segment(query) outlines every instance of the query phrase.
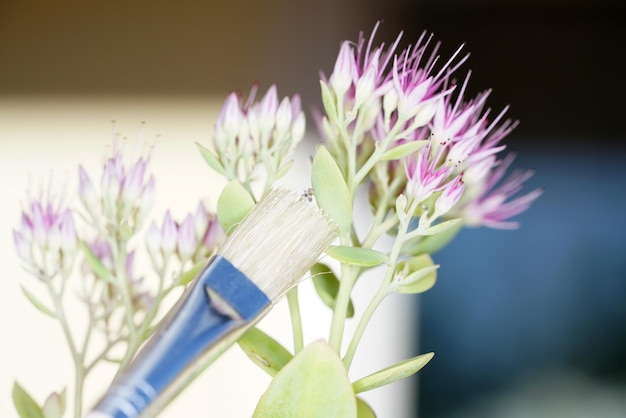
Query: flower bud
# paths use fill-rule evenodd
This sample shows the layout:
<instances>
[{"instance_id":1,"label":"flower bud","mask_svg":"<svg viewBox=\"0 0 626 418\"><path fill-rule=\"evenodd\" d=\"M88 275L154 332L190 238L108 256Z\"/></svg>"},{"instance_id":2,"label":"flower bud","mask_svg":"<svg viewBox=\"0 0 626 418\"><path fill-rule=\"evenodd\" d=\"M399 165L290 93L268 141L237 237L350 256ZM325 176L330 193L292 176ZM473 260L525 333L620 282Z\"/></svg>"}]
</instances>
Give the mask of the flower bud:
<instances>
[{"instance_id":1,"label":"flower bud","mask_svg":"<svg viewBox=\"0 0 626 418\"><path fill-rule=\"evenodd\" d=\"M205 207L203 203L199 201L196 211L194 215L194 231L196 240L200 240L204 237L209 221L208 215Z\"/></svg>"},{"instance_id":2,"label":"flower bud","mask_svg":"<svg viewBox=\"0 0 626 418\"><path fill-rule=\"evenodd\" d=\"M194 228L194 220L192 216L188 215L179 227L178 230L177 244L179 257L183 260L186 260L194 254L196 247L196 242Z\"/></svg>"},{"instance_id":3,"label":"flower bud","mask_svg":"<svg viewBox=\"0 0 626 418\"><path fill-rule=\"evenodd\" d=\"M13 236L14 244L16 251L18 255L23 261L28 263L32 261L31 248L29 243L19 231L13 230Z\"/></svg>"},{"instance_id":4,"label":"flower bud","mask_svg":"<svg viewBox=\"0 0 626 418\"><path fill-rule=\"evenodd\" d=\"M177 229L175 224L172 219L171 215L169 211L167 211L163 223L161 231L161 248L163 252L166 256L173 253L175 251L177 242Z\"/></svg>"},{"instance_id":5,"label":"flower bud","mask_svg":"<svg viewBox=\"0 0 626 418\"><path fill-rule=\"evenodd\" d=\"M98 199L94 188L92 183L89 177L83 167L79 165L79 196L81 201L85 207L89 212L93 212L97 204Z\"/></svg>"},{"instance_id":6,"label":"flower bud","mask_svg":"<svg viewBox=\"0 0 626 418\"><path fill-rule=\"evenodd\" d=\"M341 48L331 76L329 82L337 97L342 97L349 89L356 74L356 65L353 50L348 41L344 41L341 46Z\"/></svg>"},{"instance_id":7,"label":"flower bud","mask_svg":"<svg viewBox=\"0 0 626 418\"><path fill-rule=\"evenodd\" d=\"M146 244L149 254L154 258L161 248L161 233L158 228L155 222L153 220L146 234Z\"/></svg>"}]
</instances>

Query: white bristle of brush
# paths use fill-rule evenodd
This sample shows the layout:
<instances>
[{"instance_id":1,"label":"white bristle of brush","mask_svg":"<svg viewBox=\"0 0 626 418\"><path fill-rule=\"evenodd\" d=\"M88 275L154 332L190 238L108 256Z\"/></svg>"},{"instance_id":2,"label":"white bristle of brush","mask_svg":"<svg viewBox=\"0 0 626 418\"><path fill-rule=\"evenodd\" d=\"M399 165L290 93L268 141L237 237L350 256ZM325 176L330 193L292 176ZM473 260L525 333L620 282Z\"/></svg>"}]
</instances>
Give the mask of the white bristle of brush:
<instances>
[{"instance_id":1,"label":"white bristle of brush","mask_svg":"<svg viewBox=\"0 0 626 418\"><path fill-rule=\"evenodd\" d=\"M217 252L228 260L249 278L274 302L297 283L318 259L322 252L337 235L337 228L332 221L325 216L319 208L306 197L290 190L274 189L248 214Z\"/></svg>"}]
</instances>

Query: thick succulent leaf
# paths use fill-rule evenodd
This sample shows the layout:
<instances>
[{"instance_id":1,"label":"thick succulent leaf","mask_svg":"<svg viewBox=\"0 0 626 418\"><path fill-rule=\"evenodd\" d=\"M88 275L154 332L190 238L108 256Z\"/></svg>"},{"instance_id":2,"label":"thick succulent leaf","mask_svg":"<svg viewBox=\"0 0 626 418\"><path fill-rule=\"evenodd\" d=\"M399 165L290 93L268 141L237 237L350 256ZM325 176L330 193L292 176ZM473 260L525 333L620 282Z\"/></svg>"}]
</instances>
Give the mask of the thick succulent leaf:
<instances>
[{"instance_id":1,"label":"thick succulent leaf","mask_svg":"<svg viewBox=\"0 0 626 418\"><path fill-rule=\"evenodd\" d=\"M258 418L325 418L332 417L357 418L357 410L356 399L343 362L326 342L320 340L311 344L299 353L277 374L267 390L261 398L254 413L253 417Z\"/></svg>"},{"instance_id":2,"label":"thick succulent leaf","mask_svg":"<svg viewBox=\"0 0 626 418\"><path fill-rule=\"evenodd\" d=\"M411 358L395 364L389 367L356 381L352 385L355 393L359 393L377 388L386 385L413 375L426 365L433 357L435 353L428 353Z\"/></svg>"},{"instance_id":3,"label":"thick succulent leaf","mask_svg":"<svg viewBox=\"0 0 626 418\"><path fill-rule=\"evenodd\" d=\"M319 146L312 164L312 185L317 203L321 209L336 222L340 230L344 233L349 233L352 225L352 200L346 183L337 164L327 149L323 146Z\"/></svg>"},{"instance_id":4,"label":"thick succulent leaf","mask_svg":"<svg viewBox=\"0 0 626 418\"><path fill-rule=\"evenodd\" d=\"M254 199L242 185L236 180L231 180L223 190L218 199L217 206L217 219L228 236L243 219L255 205Z\"/></svg>"},{"instance_id":5,"label":"thick succulent leaf","mask_svg":"<svg viewBox=\"0 0 626 418\"><path fill-rule=\"evenodd\" d=\"M22 285L21 288L24 294L34 307L44 314L53 318L56 318L56 314L24 287Z\"/></svg>"},{"instance_id":6,"label":"thick succulent leaf","mask_svg":"<svg viewBox=\"0 0 626 418\"><path fill-rule=\"evenodd\" d=\"M357 402L357 418L376 418L376 415L371 407L362 399L358 397L356 398Z\"/></svg>"},{"instance_id":7,"label":"thick succulent leaf","mask_svg":"<svg viewBox=\"0 0 626 418\"><path fill-rule=\"evenodd\" d=\"M375 250L365 248L345 246L330 246L325 250L326 254L343 263L365 267L371 267L379 265L388 261L388 256Z\"/></svg>"},{"instance_id":8,"label":"thick succulent leaf","mask_svg":"<svg viewBox=\"0 0 626 418\"><path fill-rule=\"evenodd\" d=\"M339 281L331 269L323 263L316 263L311 269L312 280L316 291L323 302L329 307L334 310L336 304L336 300L340 285ZM347 308L346 317L351 319L354 315L354 306L351 299Z\"/></svg>"},{"instance_id":9,"label":"thick succulent leaf","mask_svg":"<svg viewBox=\"0 0 626 418\"><path fill-rule=\"evenodd\" d=\"M434 286L437 279L437 275L436 271L439 266L434 264L432 258L427 254L422 254L398 263L395 270L398 278L395 282L395 291L399 293L414 294L425 292Z\"/></svg>"},{"instance_id":10,"label":"thick succulent leaf","mask_svg":"<svg viewBox=\"0 0 626 418\"><path fill-rule=\"evenodd\" d=\"M56 392L51 393L43 404L42 412L45 418L62 418L66 408L66 390L64 389L60 394Z\"/></svg>"},{"instance_id":11,"label":"thick succulent leaf","mask_svg":"<svg viewBox=\"0 0 626 418\"><path fill-rule=\"evenodd\" d=\"M198 148L200 153L208 165L216 172L221 175L225 175L225 170L223 166L215 155L207 148L200 144L201 143L195 142Z\"/></svg>"},{"instance_id":12,"label":"thick succulent leaf","mask_svg":"<svg viewBox=\"0 0 626 418\"><path fill-rule=\"evenodd\" d=\"M12 394L12 398L19 417L24 418L45 418L41 409L35 401L19 384L20 383L15 382L13 387Z\"/></svg>"},{"instance_id":13,"label":"thick succulent leaf","mask_svg":"<svg viewBox=\"0 0 626 418\"><path fill-rule=\"evenodd\" d=\"M237 342L247 356L259 367L273 377L293 358L292 354L271 337L260 330L256 328L252 328Z\"/></svg>"},{"instance_id":14,"label":"thick succulent leaf","mask_svg":"<svg viewBox=\"0 0 626 418\"><path fill-rule=\"evenodd\" d=\"M390 149L383 154L381 158L383 160L395 160L400 159L409 155L417 151L429 142L426 140L419 140L417 141L409 142L395 147Z\"/></svg>"}]
</instances>

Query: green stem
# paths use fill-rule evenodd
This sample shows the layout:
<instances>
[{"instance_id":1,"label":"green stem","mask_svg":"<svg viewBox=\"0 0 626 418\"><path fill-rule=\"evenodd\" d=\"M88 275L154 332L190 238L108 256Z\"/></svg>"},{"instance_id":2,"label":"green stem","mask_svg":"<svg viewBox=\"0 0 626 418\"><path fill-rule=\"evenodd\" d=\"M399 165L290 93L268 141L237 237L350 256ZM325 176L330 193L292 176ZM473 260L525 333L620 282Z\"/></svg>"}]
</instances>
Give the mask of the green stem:
<instances>
[{"instance_id":1,"label":"green stem","mask_svg":"<svg viewBox=\"0 0 626 418\"><path fill-rule=\"evenodd\" d=\"M140 344L137 328L134 322L134 316L135 312L132 303L132 298L129 291L129 285L125 270L126 258L126 250L124 242L116 242L114 247L116 251L116 269L115 274L117 281L117 288L120 294L125 312L124 313L125 321L128 328L128 345L119 369L116 375L117 376L131 360Z\"/></svg>"},{"instance_id":2,"label":"green stem","mask_svg":"<svg viewBox=\"0 0 626 418\"><path fill-rule=\"evenodd\" d=\"M395 268L402 248L407 239L408 222L399 224L397 236L389 255L389 260L380 286L374 297L370 302L359 322L347 350L343 361L347 368L349 369L364 331L374 313L384 298L389 293L389 289L392 282ZM407 213L413 213L417 205L415 201L410 203Z\"/></svg>"},{"instance_id":3,"label":"green stem","mask_svg":"<svg viewBox=\"0 0 626 418\"><path fill-rule=\"evenodd\" d=\"M45 279L47 286L55 307L55 312L61 326L68 345L75 368L74 408L74 418L80 418L82 414L82 395L84 379L84 371L83 358L81 354L78 350L74 341L64 310L62 303L62 294L56 292L49 277ZM61 277L62 281L66 281L67 277Z\"/></svg>"},{"instance_id":4,"label":"green stem","mask_svg":"<svg viewBox=\"0 0 626 418\"><path fill-rule=\"evenodd\" d=\"M404 124L398 121L384 139L384 140L377 145L374 151L359 170L354 177L354 188L358 187L361 182L369 173L377 162L379 162L381 157L388 149L391 143L396 137L401 125Z\"/></svg>"},{"instance_id":5,"label":"green stem","mask_svg":"<svg viewBox=\"0 0 626 418\"><path fill-rule=\"evenodd\" d=\"M373 298L368 305L362 316L352 337L345 355L343 361L347 369L349 369L356 352L357 347L366 328L372 316L384 298L388 293L385 287L381 286Z\"/></svg>"},{"instance_id":6,"label":"green stem","mask_svg":"<svg viewBox=\"0 0 626 418\"><path fill-rule=\"evenodd\" d=\"M339 355L340 353L344 330L347 310L349 303L352 290L353 287L359 272L359 268L345 264L341 264L341 279L339 289L333 314L331 328L329 338L329 344Z\"/></svg>"},{"instance_id":7,"label":"green stem","mask_svg":"<svg viewBox=\"0 0 626 418\"><path fill-rule=\"evenodd\" d=\"M298 298L297 285L287 293L287 298L290 312L293 336L294 350L294 354L298 353L304 348L303 329Z\"/></svg>"}]
</instances>

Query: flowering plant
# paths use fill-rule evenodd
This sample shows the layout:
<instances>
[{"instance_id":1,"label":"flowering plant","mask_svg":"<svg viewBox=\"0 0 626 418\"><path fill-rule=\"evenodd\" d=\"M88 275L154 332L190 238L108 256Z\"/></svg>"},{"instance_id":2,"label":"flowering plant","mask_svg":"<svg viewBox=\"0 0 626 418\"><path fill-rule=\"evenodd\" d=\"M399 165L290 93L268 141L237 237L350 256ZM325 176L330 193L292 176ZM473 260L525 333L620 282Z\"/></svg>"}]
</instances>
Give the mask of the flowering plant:
<instances>
[{"instance_id":1,"label":"flowering plant","mask_svg":"<svg viewBox=\"0 0 626 418\"><path fill-rule=\"evenodd\" d=\"M376 27L368 40L361 34L356 44L343 41L332 74L320 81L324 109L315 116L322 140L312 160L311 189L305 193L337 224L340 240L325 251L328 256L310 270L316 293L333 311L328 338L305 346L296 287L287 293L293 333L293 348L289 350L258 329L251 329L238 343L251 360L274 378L257 405L255 417L301 417L303 408L315 408L311 416L374 417L374 411L356 395L417 373L434 355L424 353L352 382L347 375L368 322L386 296L395 293L415 294L427 291L436 283L438 266L430 255L446 245L463 226L512 229L518 225L509 219L525 210L541 193L540 189L517 195L531 171L517 171L505 177L514 157L499 158L503 139L518 123L504 118L506 107L490 121L491 110L486 106L489 90L469 99L465 95L470 76L468 72L459 87L454 75L468 58L459 48L447 61L439 63L438 47L425 32L413 46L398 52L399 36L391 46L373 44ZM101 362L115 363L120 371L159 324L161 303L173 290L189 283L219 243L291 167L290 155L305 134L305 119L298 96L279 98L274 85L258 101L256 84L246 99L234 92L227 97L215 126L211 146L198 145L201 154L211 168L229 180L217 201L217 214L209 213L201 202L194 213L175 223L168 211L160 225L154 221L142 231L155 197L155 179L147 174L150 153L127 163L118 146L105 161L99 189L81 166L78 172L80 206L72 208L49 192L44 197L30 198L14 236L16 251L29 272L46 288L50 299L44 302L24 287L25 296L36 308L60 323L75 365L73 392L74 416L79 417L83 411L82 392L88 374ZM16 383L13 397L20 416L61 417L65 412L65 391L51 394L41 407ZM79 341L64 312L67 289L77 272L81 278L75 286L89 320ZM363 273L375 267L381 272L378 290L362 312L357 312L350 298L354 286ZM372 215L364 234L356 231L353 213L360 191L366 192ZM143 247L150 260L151 272L135 272L135 255ZM359 323L344 348L344 325L353 316ZM389 248L381 249L380 240L385 236L393 238ZM155 279L150 287L144 281Z\"/></svg>"}]
</instances>

